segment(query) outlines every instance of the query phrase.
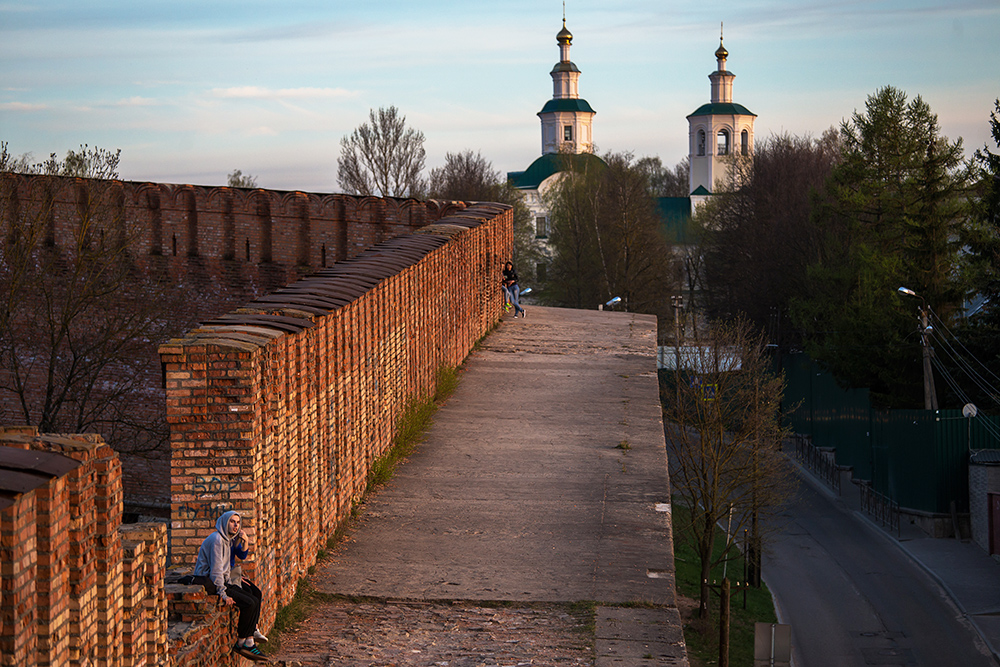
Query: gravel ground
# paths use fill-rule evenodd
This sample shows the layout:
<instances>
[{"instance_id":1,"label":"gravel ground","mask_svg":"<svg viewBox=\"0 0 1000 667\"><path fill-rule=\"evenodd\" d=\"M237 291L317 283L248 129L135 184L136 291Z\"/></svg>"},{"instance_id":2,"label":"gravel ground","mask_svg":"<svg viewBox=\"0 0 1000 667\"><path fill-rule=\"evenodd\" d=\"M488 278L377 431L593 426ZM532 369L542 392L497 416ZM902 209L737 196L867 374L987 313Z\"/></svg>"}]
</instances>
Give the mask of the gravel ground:
<instances>
[{"instance_id":1,"label":"gravel ground","mask_svg":"<svg viewBox=\"0 0 1000 667\"><path fill-rule=\"evenodd\" d=\"M280 650L270 657L280 664L314 667L380 667L384 666L469 667L523 667L529 665L594 665L593 609L558 604L505 605L493 607L474 602L356 602L337 600L317 605L297 629L282 636Z\"/></svg>"}]
</instances>

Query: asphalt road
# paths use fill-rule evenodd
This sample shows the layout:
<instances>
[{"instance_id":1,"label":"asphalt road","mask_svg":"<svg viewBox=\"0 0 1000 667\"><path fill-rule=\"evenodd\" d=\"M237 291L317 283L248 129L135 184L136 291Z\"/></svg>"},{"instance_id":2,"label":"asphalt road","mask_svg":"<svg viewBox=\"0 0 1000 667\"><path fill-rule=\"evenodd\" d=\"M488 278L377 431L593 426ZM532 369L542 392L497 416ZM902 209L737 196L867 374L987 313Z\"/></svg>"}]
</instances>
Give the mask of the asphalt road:
<instances>
[{"instance_id":1,"label":"asphalt road","mask_svg":"<svg viewBox=\"0 0 1000 667\"><path fill-rule=\"evenodd\" d=\"M891 665L931 667L996 667L995 661L973 628L934 580L878 529L857 515L840 499L803 481L785 517L785 528L772 539L763 566L764 576L779 608L779 621L792 625L793 663L795 667L841 667Z\"/></svg>"}]
</instances>

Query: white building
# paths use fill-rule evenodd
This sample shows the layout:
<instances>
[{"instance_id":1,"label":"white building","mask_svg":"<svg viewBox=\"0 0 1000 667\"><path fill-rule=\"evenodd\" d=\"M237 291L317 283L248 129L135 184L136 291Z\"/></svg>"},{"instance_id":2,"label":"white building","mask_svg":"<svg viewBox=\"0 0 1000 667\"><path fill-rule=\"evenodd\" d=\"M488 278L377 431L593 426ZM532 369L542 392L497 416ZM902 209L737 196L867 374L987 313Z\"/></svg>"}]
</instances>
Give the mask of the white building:
<instances>
[{"instance_id":1,"label":"white building","mask_svg":"<svg viewBox=\"0 0 1000 667\"><path fill-rule=\"evenodd\" d=\"M711 82L711 102L703 105L687 117L689 125L689 155L690 165L689 190L694 207L715 191L719 182L726 182L728 175L728 156L735 154L748 155L753 151L755 115L743 106L733 102L733 82L735 75L726 69L727 52L720 37L720 45L715 54L717 61L717 70L708 76Z\"/></svg>"},{"instance_id":2,"label":"white building","mask_svg":"<svg viewBox=\"0 0 1000 667\"><path fill-rule=\"evenodd\" d=\"M542 155L524 171L508 172L508 180L525 195L525 202L534 217L536 238L547 239L550 229L549 216L543 202L544 193L557 181L560 172L566 170L571 162L592 162L603 167L603 161L593 154L592 124L595 112L586 100L580 97L578 84L581 71L570 59L570 48L573 37L563 20L563 26L556 36L561 57L550 73L553 84L553 96L538 113L541 123L541 139Z\"/></svg>"}]
</instances>

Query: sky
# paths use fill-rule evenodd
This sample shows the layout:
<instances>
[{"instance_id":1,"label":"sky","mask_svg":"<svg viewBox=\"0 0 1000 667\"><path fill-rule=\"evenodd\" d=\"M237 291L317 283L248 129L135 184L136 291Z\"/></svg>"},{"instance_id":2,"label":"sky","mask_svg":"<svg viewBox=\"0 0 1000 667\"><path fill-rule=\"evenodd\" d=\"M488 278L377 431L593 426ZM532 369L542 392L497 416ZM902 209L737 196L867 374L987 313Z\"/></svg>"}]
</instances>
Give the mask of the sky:
<instances>
[{"instance_id":1,"label":"sky","mask_svg":"<svg viewBox=\"0 0 1000 667\"><path fill-rule=\"evenodd\" d=\"M233 169L256 176L260 187L318 192L340 192L336 177L340 139L366 120L370 109L395 105L426 138L427 169L442 165L447 152L480 151L500 173L525 169L541 152L539 110L552 96L551 68L560 59L556 40L563 16L562 0L406 0L283 0L0 0L0 137L14 156L30 152L37 160L85 145L121 150L120 175L125 180L221 185ZM1000 43L1000 0L566 0L566 24L574 36L570 56L581 71L580 94L596 111L593 134L599 152L627 151L674 165L687 155L687 115L711 99L708 75L715 70L721 22L734 80L734 100L756 113L756 140L783 133L817 136L863 108L867 97L887 84L924 99L938 116L943 135L963 139L967 155L989 141L989 117L1000 94L1000 72L994 59Z\"/></svg>"}]
</instances>

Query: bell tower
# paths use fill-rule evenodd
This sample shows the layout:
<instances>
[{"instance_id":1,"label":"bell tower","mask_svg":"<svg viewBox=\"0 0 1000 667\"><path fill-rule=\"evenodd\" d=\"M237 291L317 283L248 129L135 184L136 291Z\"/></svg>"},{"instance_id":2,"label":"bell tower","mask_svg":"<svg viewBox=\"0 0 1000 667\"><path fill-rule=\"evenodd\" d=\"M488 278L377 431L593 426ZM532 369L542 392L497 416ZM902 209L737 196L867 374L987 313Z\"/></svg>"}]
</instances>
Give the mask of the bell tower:
<instances>
[{"instance_id":1,"label":"bell tower","mask_svg":"<svg viewBox=\"0 0 1000 667\"><path fill-rule=\"evenodd\" d=\"M700 107L687 118L689 122L689 150L690 172L689 189L693 205L713 193L720 181L725 182L729 175L730 156L750 155L753 149L755 115L743 106L733 102L733 81L736 75L726 69L726 62L729 54L723 43L722 33L720 28L720 44L715 53L717 61L717 70L709 75L711 86L711 102Z\"/></svg>"},{"instance_id":2,"label":"bell tower","mask_svg":"<svg viewBox=\"0 0 1000 667\"><path fill-rule=\"evenodd\" d=\"M573 154L593 152L592 123L595 112L586 100L579 97L578 81L581 72L570 59L570 48L573 36L567 28L564 14L562 29L557 33L556 38L560 53L560 59L550 73L553 81L553 96L537 115L541 118L542 141L542 154L565 152Z\"/></svg>"}]
</instances>

